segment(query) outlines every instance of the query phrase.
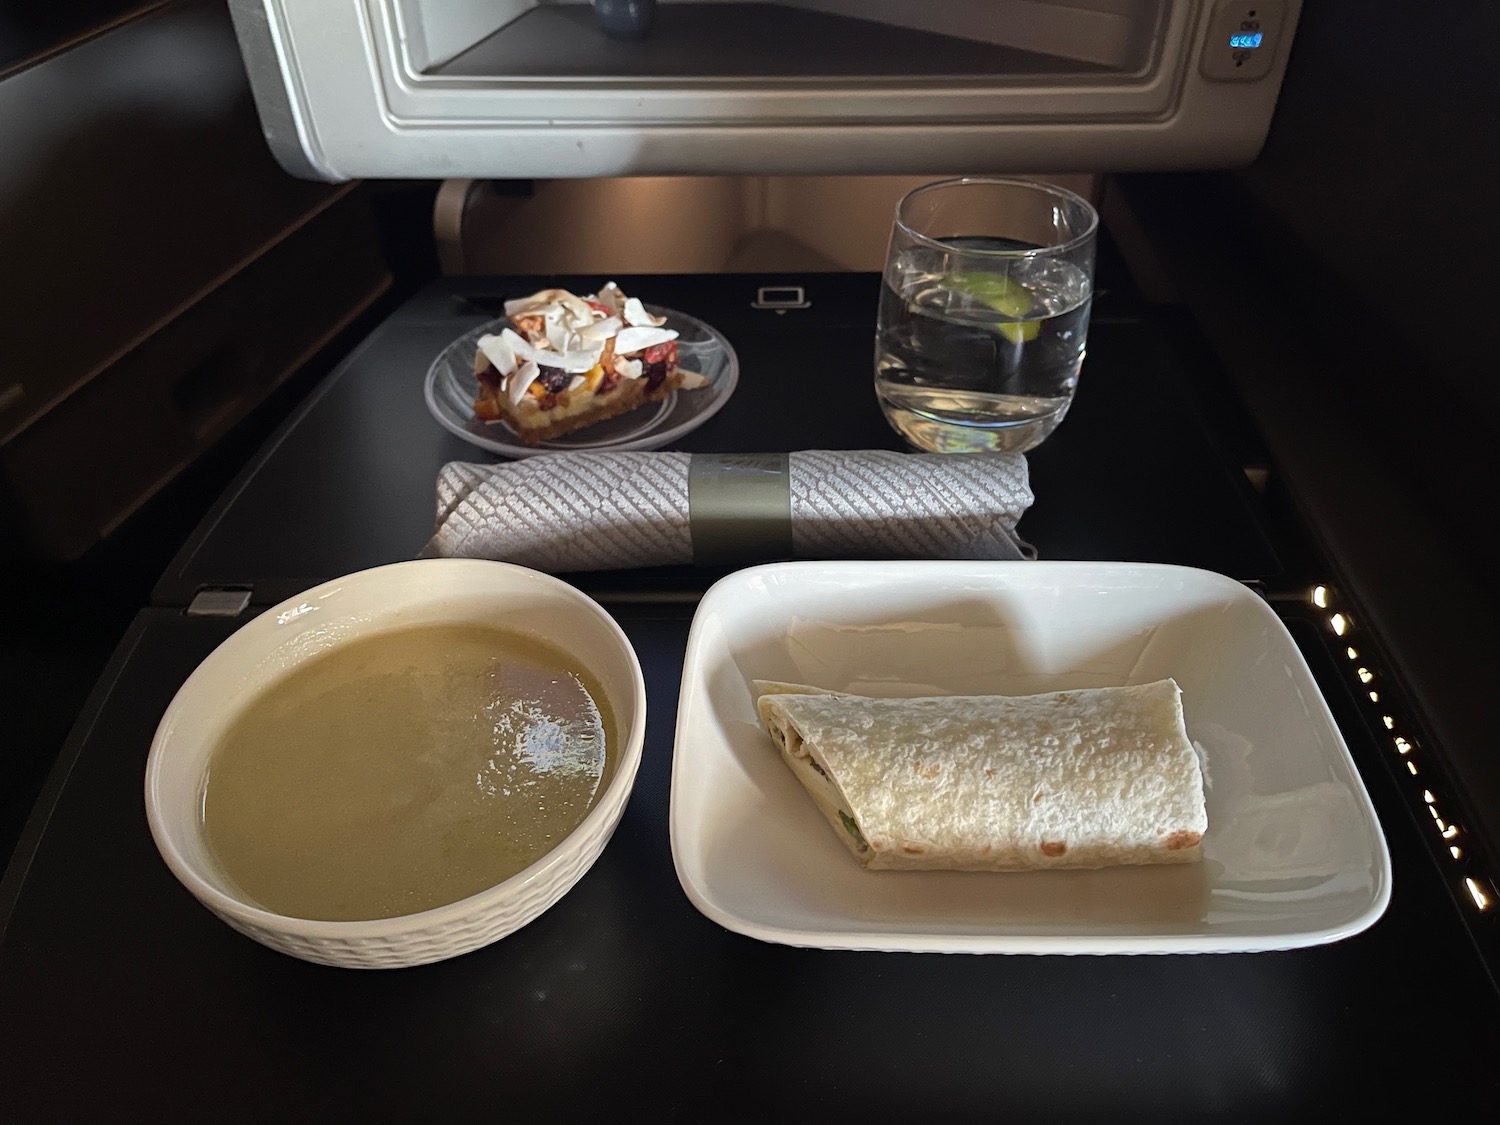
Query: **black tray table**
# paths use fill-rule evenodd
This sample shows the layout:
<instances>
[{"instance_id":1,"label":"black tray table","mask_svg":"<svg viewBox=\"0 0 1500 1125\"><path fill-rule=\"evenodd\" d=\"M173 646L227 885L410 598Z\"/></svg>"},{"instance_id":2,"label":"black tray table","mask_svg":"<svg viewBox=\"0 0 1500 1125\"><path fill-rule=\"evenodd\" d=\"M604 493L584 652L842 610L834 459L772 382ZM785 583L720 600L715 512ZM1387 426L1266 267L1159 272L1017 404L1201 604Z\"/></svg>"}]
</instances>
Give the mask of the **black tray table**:
<instances>
[{"instance_id":1,"label":"black tray table","mask_svg":"<svg viewBox=\"0 0 1500 1125\"><path fill-rule=\"evenodd\" d=\"M632 638L647 676L649 724L635 794L609 847L576 888L536 922L484 950L441 964L380 973L327 969L274 953L227 929L178 886L153 848L140 798L147 747L162 710L195 664L251 614L324 578L416 555L432 530L434 474L447 459L488 460L427 416L420 387L429 361L450 340L493 314L498 299L555 281L587 289L599 278L446 280L417 295L316 390L202 523L121 642L59 762L0 887L0 1116L7 1120L403 1120L523 1114L569 1120L636 1109L671 1118L829 1117L1251 1118L1409 1106L1440 1114L1495 1102L1500 1004L1486 961L1364 705L1301 599L1277 602L1343 729L1390 841L1395 887L1388 914L1367 932L1332 946L1247 955L1059 957L834 952L769 945L727 931L695 912L675 880L667 831L668 784L683 647L697 598L718 575L689 568L564 576L603 601ZM1198 384L1213 373L1186 368L1148 311L1103 272L1081 392L1069 419L1030 459L1037 502L1019 529L1047 557L1170 562L1219 570L1268 593L1303 589L1302 546L1249 487ZM723 410L676 448L711 451L897 447L869 386L877 277L813 274L801 277L619 278L628 290L704 317L734 341L742 360L741 386ZM241 591L250 607L233 618L188 613L200 591ZM763 286L801 286L811 307L781 312L752 307Z\"/></svg>"}]
</instances>

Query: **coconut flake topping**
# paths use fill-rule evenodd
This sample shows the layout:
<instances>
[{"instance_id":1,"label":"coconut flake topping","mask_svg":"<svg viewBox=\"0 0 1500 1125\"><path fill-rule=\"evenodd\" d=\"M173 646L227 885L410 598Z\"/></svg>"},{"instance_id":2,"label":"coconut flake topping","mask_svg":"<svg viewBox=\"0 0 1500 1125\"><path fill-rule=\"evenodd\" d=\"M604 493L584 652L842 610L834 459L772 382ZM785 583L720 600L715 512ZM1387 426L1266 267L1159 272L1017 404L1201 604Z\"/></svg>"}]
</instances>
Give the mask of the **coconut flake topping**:
<instances>
[{"instance_id":1,"label":"coconut flake topping","mask_svg":"<svg viewBox=\"0 0 1500 1125\"><path fill-rule=\"evenodd\" d=\"M528 361L522 365L505 380L504 389L512 405L516 405L532 383L539 376L540 370L538 365L534 362Z\"/></svg>"},{"instance_id":2,"label":"coconut flake topping","mask_svg":"<svg viewBox=\"0 0 1500 1125\"><path fill-rule=\"evenodd\" d=\"M543 327L539 332L529 319L525 335L510 327L479 339L475 373L483 367L481 356L499 372L502 388L512 403L518 403L542 368L555 368L573 376L568 389L576 389L586 381L583 377L601 362L608 342L613 340L613 369L624 378L640 378L643 365L634 354L678 338L678 332L664 328L665 318L650 314L639 299L627 296L611 281L590 298L581 298L561 288L544 289L524 298L505 302L504 311L508 318L539 318Z\"/></svg>"},{"instance_id":3,"label":"coconut flake topping","mask_svg":"<svg viewBox=\"0 0 1500 1125\"><path fill-rule=\"evenodd\" d=\"M615 348L617 353L627 355L676 339L678 334L672 330L654 327L628 327L621 330L615 338Z\"/></svg>"},{"instance_id":4,"label":"coconut flake topping","mask_svg":"<svg viewBox=\"0 0 1500 1125\"><path fill-rule=\"evenodd\" d=\"M625 322L634 327L658 327L665 324L665 317L652 316L644 307L641 301L637 298L631 297L625 301L623 313Z\"/></svg>"}]
</instances>

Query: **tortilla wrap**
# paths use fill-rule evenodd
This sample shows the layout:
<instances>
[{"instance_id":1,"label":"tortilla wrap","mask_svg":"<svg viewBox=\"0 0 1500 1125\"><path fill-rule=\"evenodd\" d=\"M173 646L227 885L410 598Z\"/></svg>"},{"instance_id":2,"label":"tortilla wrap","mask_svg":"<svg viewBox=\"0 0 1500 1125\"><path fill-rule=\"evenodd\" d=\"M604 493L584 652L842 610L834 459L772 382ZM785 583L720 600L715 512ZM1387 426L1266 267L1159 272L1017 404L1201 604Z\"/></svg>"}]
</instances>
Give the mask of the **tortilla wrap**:
<instances>
[{"instance_id":1,"label":"tortilla wrap","mask_svg":"<svg viewBox=\"0 0 1500 1125\"><path fill-rule=\"evenodd\" d=\"M1186 734L1179 686L1171 679L1138 686L1074 690L1026 696L968 696L878 699L789 684L757 683L757 712L785 760L842 840L865 868L994 871L1197 862L1207 822L1203 776L1197 752Z\"/></svg>"}]
</instances>

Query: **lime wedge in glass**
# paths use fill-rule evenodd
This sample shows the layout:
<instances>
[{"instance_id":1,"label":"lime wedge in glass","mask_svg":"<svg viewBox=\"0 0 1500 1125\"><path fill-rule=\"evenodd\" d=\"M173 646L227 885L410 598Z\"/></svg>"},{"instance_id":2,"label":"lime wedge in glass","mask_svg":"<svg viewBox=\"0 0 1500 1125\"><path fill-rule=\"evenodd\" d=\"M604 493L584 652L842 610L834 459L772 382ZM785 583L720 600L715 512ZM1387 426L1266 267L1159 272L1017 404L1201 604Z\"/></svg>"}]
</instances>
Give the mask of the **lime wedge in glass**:
<instances>
[{"instance_id":1,"label":"lime wedge in glass","mask_svg":"<svg viewBox=\"0 0 1500 1125\"><path fill-rule=\"evenodd\" d=\"M1040 331L1040 321L1023 319L1032 307L1032 297L1029 291L1006 275L981 272L960 271L949 274L944 281L947 287L987 305L1011 320L996 324L998 331L1014 344L1021 344L1035 339Z\"/></svg>"}]
</instances>

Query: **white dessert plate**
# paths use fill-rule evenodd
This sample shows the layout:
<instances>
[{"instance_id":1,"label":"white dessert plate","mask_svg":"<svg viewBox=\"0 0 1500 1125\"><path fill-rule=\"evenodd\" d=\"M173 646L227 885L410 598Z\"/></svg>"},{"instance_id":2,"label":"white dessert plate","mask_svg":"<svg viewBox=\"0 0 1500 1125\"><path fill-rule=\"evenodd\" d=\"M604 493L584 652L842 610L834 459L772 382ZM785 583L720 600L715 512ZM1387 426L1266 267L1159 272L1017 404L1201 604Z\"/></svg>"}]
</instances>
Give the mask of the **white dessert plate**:
<instances>
[{"instance_id":1,"label":"white dessert plate","mask_svg":"<svg viewBox=\"0 0 1500 1125\"><path fill-rule=\"evenodd\" d=\"M429 411L442 426L472 444L503 456L516 458L561 451L635 451L659 449L705 423L727 402L738 382L738 360L733 348L722 334L697 318L666 308L646 304L649 313L667 318L665 327L678 331L679 366L703 374L710 382L703 388L672 392L663 400L535 446L527 445L503 422L487 423L474 417L473 406L477 385L472 363L480 336L497 332L508 323L504 318L477 327L450 343L436 358L427 372L424 391Z\"/></svg>"},{"instance_id":2,"label":"white dessert plate","mask_svg":"<svg viewBox=\"0 0 1500 1125\"><path fill-rule=\"evenodd\" d=\"M1069 562L803 562L763 565L728 575L705 594L690 629L680 698L671 785L670 840L680 882L697 909L729 929L771 942L836 949L1059 954L1246 952L1312 946L1354 936L1378 920L1390 900L1391 870L1386 841L1346 746L1299 650L1276 614L1248 588L1220 574L1168 565ZM1201 863L1015 873L873 872L862 869L823 819L757 723L749 684L757 679L802 683L865 695L1016 694L1150 682L1168 676L1181 685L1188 733L1205 757L1209 822Z\"/></svg>"}]
</instances>

